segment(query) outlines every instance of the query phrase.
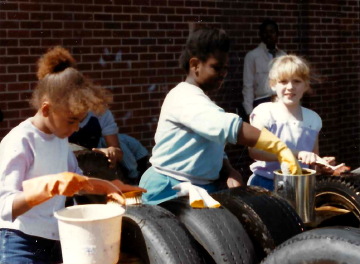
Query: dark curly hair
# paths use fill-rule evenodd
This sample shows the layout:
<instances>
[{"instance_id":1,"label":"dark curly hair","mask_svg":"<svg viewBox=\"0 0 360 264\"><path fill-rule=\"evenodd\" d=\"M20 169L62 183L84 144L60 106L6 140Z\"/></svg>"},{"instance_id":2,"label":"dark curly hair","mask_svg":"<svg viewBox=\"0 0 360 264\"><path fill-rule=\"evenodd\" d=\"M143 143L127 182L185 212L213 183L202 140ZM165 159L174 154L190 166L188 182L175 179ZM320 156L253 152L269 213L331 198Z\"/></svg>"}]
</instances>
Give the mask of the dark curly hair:
<instances>
[{"instance_id":1,"label":"dark curly hair","mask_svg":"<svg viewBox=\"0 0 360 264\"><path fill-rule=\"evenodd\" d=\"M36 88L32 95L31 104L35 109L40 109L42 101L45 96L52 104L56 108L65 108L75 114L82 112L92 111L95 113L99 114L105 111L112 100L112 97L106 89L96 85L89 79L84 76L75 68L76 64L75 60L67 50L60 46L56 46L43 55L38 61L38 67L37 76L39 80Z\"/></svg>"},{"instance_id":2,"label":"dark curly hair","mask_svg":"<svg viewBox=\"0 0 360 264\"><path fill-rule=\"evenodd\" d=\"M192 32L188 36L185 48L182 53L179 60L180 66L187 73L189 73L189 62L192 57L197 57L200 61L204 62L208 59L210 55L217 51L228 53L230 48L230 39L224 30L220 29L204 27L202 28L196 29Z\"/></svg>"}]
</instances>

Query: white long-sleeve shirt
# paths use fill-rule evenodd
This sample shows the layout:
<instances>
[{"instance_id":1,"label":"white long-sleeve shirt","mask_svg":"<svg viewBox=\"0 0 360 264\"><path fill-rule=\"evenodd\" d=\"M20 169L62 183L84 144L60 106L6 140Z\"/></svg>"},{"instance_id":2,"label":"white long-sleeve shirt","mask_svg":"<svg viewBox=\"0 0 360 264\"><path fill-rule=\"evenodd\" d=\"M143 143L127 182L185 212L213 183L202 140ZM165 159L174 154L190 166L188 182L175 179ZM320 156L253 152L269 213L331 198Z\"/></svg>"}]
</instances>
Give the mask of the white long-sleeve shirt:
<instances>
[{"instance_id":1,"label":"white long-sleeve shirt","mask_svg":"<svg viewBox=\"0 0 360 264\"><path fill-rule=\"evenodd\" d=\"M10 131L1 142L0 147L0 228L6 228L19 230L26 234L54 240L59 240L58 225L53 213L58 210L63 208L65 204L65 196L56 196L45 202L32 208L12 221L12 206L14 198L19 192L23 191L22 184L23 181L50 174L54 174L68 171L82 174L81 169L77 166L77 161L69 146L68 139L61 139L52 134L47 134L37 129L31 122L31 118L29 118Z\"/></svg>"},{"instance_id":2,"label":"white long-sleeve shirt","mask_svg":"<svg viewBox=\"0 0 360 264\"><path fill-rule=\"evenodd\" d=\"M199 87L183 82L169 92L164 101L161 111L157 129L155 136L155 144L150 161L157 172L164 174L182 181L190 181L196 184L206 184L218 179L224 156L224 147L226 143L236 144L238 131L242 124L241 118L237 114L228 113L211 101Z\"/></svg>"},{"instance_id":3,"label":"white long-sleeve shirt","mask_svg":"<svg viewBox=\"0 0 360 264\"><path fill-rule=\"evenodd\" d=\"M246 54L244 62L243 81L243 105L245 110L248 115L252 112L253 108L253 103L254 99L258 99L270 96L273 94L268 84L268 77L273 57L269 52L265 44L261 43L257 48L251 51ZM277 49L276 57L287 55L284 51Z\"/></svg>"}]
</instances>

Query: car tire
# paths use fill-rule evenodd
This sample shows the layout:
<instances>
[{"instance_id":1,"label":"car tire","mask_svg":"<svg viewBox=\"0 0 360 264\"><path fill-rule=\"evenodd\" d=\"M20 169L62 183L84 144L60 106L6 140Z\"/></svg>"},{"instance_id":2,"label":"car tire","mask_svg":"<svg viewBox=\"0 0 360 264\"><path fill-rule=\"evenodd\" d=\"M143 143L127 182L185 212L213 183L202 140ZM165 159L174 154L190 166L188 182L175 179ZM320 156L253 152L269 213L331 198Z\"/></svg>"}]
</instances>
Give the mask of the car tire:
<instances>
[{"instance_id":1,"label":"car tire","mask_svg":"<svg viewBox=\"0 0 360 264\"><path fill-rule=\"evenodd\" d=\"M304 232L286 241L269 254L262 264L304 264L302 263L311 264L356 264L360 263L360 230L356 228L334 227L332 228L319 228Z\"/></svg>"},{"instance_id":2,"label":"car tire","mask_svg":"<svg viewBox=\"0 0 360 264\"><path fill-rule=\"evenodd\" d=\"M304 231L305 227L301 219L293 208L283 199L275 195L271 192L261 187L249 186L224 190L210 195L218 201L233 214L237 217L244 227L253 243L257 255L259 259L263 259L268 254L276 247L288 239Z\"/></svg>"},{"instance_id":3,"label":"car tire","mask_svg":"<svg viewBox=\"0 0 360 264\"><path fill-rule=\"evenodd\" d=\"M139 257L146 264L197 264L205 263L203 256L201 254L202 250L197 242L193 238L186 228L173 214L159 206L151 205L139 205L137 206L129 206L122 220L121 248L121 252L125 252Z\"/></svg>"},{"instance_id":4,"label":"car tire","mask_svg":"<svg viewBox=\"0 0 360 264\"><path fill-rule=\"evenodd\" d=\"M185 224L185 225L193 236L203 247L208 253L215 263L236 263L249 264L258 263L252 243L249 237L240 222L224 207L214 208L195 209L190 206L188 197L181 197L160 204L160 205L176 215L181 222ZM209 259L207 263L212 262Z\"/></svg>"},{"instance_id":5,"label":"car tire","mask_svg":"<svg viewBox=\"0 0 360 264\"><path fill-rule=\"evenodd\" d=\"M327 206L331 206L349 210L360 222L360 184L359 175L354 175L350 174L349 176L317 176L316 185L316 193L315 206L318 207ZM339 225L346 225L346 220L341 223L340 221ZM340 219L342 217L337 217Z\"/></svg>"}]
</instances>

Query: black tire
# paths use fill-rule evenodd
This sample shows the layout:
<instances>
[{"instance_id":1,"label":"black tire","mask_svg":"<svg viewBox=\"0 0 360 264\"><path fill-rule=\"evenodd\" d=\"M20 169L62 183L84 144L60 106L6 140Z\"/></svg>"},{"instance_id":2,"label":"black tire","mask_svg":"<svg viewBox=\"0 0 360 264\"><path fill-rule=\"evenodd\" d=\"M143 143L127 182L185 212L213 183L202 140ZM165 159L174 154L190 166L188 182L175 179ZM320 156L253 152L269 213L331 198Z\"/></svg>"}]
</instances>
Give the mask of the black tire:
<instances>
[{"instance_id":1,"label":"black tire","mask_svg":"<svg viewBox=\"0 0 360 264\"><path fill-rule=\"evenodd\" d=\"M276 247L288 239L306 230L305 229L303 222L294 209L283 199L275 195L271 192L263 188L252 186L246 186L222 191L211 194L212 197L218 201L232 213L237 217L244 227L253 243L257 255L259 259L263 259L268 254Z\"/></svg>"},{"instance_id":2,"label":"black tire","mask_svg":"<svg viewBox=\"0 0 360 264\"><path fill-rule=\"evenodd\" d=\"M130 184L132 183L126 178L123 175L121 166L117 165L114 169L109 168L109 164L108 160L105 155L93 151L87 150L82 150L78 151L74 151L75 156L77 159L79 167L83 170L84 175L91 177L94 177L102 179L111 181L112 180L119 179L125 183Z\"/></svg>"},{"instance_id":3,"label":"black tire","mask_svg":"<svg viewBox=\"0 0 360 264\"><path fill-rule=\"evenodd\" d=\"M155 264L170 263L198 264L205 263L202 256L200 254L201 250L198 244L192 237L183 224L172 214L166 210L158 206L146 205L128 207L122 222L121 251L137 256L146 264Z\"/></svg>"},{"instance_id":4,"label":"black tire","mask_svg":"<svg viewBox=\"0 0 360 264\"><path fill-rule=\"evenodd\" d=\"M314 264L360 264L360 230L356 228L349 228L335 227L333 228L324 228L314 229L300 234L288 240L273 251L262 263L263 264Z\"/></svg>"},{"instance_id":5,"label":"black tire","mask_svg":"<svg viewBox=\"0 0 360 264\"><path fill-rule=\"evenodd\" d=\"M258 263L251 240L244 229L241 224L226 208L222 207L214 209L195 209L190 206L189 203L188 197L181 197L165 202L159 205L176 215L181 222L183 222L193 236L204 248L210 255L216 263L238 263L247 264ZM211 258L207 259L207 263L211 263Z\"/></svg>"},{"instance_id":6,"label":"black tire","mask_svg":"<svg viewBox=\"0 0 360 264\"><path fill-rule=\"evenodd\" d=\"M360 180L359 175L355 175L349 174L349 176L318 176L316 182L316 196L315 205L316 207L327 206L332 206L349 210L360 221Z\"/></svg>"},{"instance_id":7,"label":"black tire","mask_svg":"<svg viewBox=\"0 0 360 264\"><path fill-rule=\"evenodd\" d=\"M93 151L87 150L81 150L79 151L74 151L75 156L77 159L79 167L82 169L84 175L89 177L93 177L102 179L110 181L118 179L127 184L135 185L135 182L123 176L122 168L118 163L114 169L109 168L109 164L108 160L105 155ZM102 203L106 203L106 195L75 195L74 198L77 204L85 204ZM67 206L71 205L71 201L67 201Z\"/></svg>"}]
</instances>

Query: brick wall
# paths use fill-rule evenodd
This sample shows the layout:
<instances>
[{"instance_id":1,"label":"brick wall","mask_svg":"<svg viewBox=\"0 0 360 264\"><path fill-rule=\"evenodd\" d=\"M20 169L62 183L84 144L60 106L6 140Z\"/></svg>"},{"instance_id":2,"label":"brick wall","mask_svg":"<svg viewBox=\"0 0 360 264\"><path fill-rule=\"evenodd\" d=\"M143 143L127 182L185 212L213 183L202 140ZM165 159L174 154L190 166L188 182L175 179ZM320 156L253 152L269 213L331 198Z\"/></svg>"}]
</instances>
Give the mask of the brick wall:
<instances>
[{"instance_id":1,"label":"brick wall","mask_svg":"<svg viewBox=\"0 0 360 264\"><path fill-rule=\"evenodd\" d=\"M205 24L225 29L233 39L230 61L230 72L223 88L210 94L214 100L228 111L235 112L241 101L242 71L245 53L258 45L258 25L264 18L271 18L279 22L280 30L279 46L286 51L306 56L322 79L322 83L313 85L314 95L304 98L304 104L319 113L323 119L323 129L320 136L321 155L334 155L341 161L356 167L360 166L359 143L359 78L359 1L314 0L310 1L268 0L257 1L213 0L32 0L8 1L0 0L0 109L4 111L5 119L0 125L0 138L20 122L34 113L29 107L28 100L36 84L36 61L50 46L62 45L70 50L77 60L81 71L113 92L115 101L111 108L121 131L137 138L150 150L153 145L153 139L163 98L170 89L184 78L177 61L190 28ZM227 150L233 165L247 174L249 160L246 148L229 146Z\"/></svg>"}]
</instances>

